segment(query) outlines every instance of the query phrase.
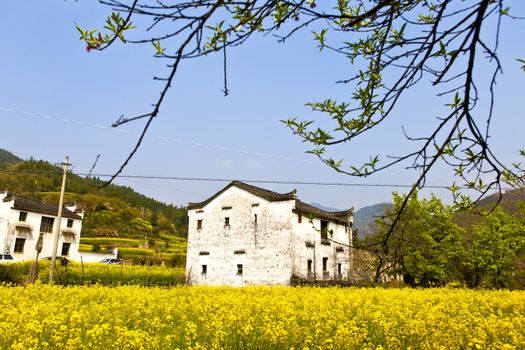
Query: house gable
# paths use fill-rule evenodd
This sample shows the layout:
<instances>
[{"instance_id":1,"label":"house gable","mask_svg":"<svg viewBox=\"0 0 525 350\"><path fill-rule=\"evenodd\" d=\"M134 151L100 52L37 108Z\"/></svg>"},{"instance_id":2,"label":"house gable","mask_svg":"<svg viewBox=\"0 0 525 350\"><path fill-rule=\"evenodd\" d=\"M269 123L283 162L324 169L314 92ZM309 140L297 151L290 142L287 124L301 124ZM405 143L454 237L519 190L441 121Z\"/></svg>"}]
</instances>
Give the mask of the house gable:
<instances>
[{"instance_id":1,"label":"house gable","mask_svg":"<svg viewBox=\"0 0 525 350\"><path fill-rule=\"evenodd\" d=\"M266 200L270 202L275 202L292 200L296 198L296 190L283 194L264 189L254 186L238 181L233 181L221 190L209 198L204 201L200 202L190 203L187 205L188 210L197 209L201 209L214 200L229 189L234 186Z\"/></svg>"}]
</instances>

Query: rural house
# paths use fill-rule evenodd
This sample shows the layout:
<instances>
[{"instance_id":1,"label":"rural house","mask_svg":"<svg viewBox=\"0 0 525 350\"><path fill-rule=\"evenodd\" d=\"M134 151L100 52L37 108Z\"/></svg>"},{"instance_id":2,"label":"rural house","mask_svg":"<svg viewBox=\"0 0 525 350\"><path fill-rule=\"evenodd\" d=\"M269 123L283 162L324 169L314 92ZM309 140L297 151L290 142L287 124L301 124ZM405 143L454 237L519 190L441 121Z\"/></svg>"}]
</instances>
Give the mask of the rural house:
<instances>
[{"instance_id":1,"label":"rural house","mask_svg":"<svg viewBox=\"0 0 525 350\"><path fill-rule=\"evenodd\" d=\"M58 205L44 203L36 200L15 196L5 192L0 192L0 242L3 254L10 254L17 260L26 260L35 259L38 247L41 247L40 257L48 257L52 256L55 230L57 219ZM83 215L75 206L63 208L57 256L66 256L73 260L81 260L78 251Z\"/></svg>"},{"instance_id":2,"label":"rural house","mask_svg":"<svg viewBox=\"0 0 525 350\"><path fill-rule=\"evenodd\" d=\"M315 280L349 280L351 229L353 218L353 208L342 212L328 212L309 205L296 198L296 191L281 194L237 181L233 181L213 196L200 203L189 203L188 208L189 222L186 272L189 283L194 284L242 286L240 285L290 285L292 278Z\"/></svg>"}]
</instances>

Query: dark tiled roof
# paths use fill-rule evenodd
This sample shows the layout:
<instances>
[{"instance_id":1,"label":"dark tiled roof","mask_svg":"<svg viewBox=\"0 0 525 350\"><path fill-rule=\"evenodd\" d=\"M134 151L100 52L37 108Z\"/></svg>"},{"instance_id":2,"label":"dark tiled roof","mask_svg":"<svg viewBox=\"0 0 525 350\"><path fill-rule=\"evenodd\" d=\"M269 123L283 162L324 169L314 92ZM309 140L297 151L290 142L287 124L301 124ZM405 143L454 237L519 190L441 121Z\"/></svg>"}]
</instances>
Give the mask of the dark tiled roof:
<instances>
[{"instance_id":1,"label":"dark tiled roof","mask_svg":"<svg viewBox=\"0 0 525 350\"><path fill-rule=\"evenodd\" d=\"M353 214L353 208L346 211L336 212L328 212L305 203L297 199L296 198L296 190L282 194L264 189L238 181L233 181L227 186L203 202L193 203L189 203L187 209L201 209L220 195L233 186L237 187L262 198L272 202L280 201L295 200L295 207L294 212L305 214L312 214L318 218L323 219L345 225L347 224L347 216Z\"/></svg>"},{"instance_id":2,"label":"dark tiled roof","mask_svg":"<svg viewBox=\"0 0 525 350\"><path fill-rule=\"evenodd\" d=\"M349 214L353 216L353 208L346 211L332 212L328 212L303 202L299 200L296 200L296 204L294 212L307 215L311 214L317 218L323 219L345 225L347 224L347 218Z\"/></svg>"},{"instance_id":3,"label":"dark tiled roof","mask_svg":"<svg viewBox=\"0 0 525 350\"><path fill-rule=\"evenodd\" d=\"M288 193L282 194L264 189L254 186L238 181L232 181L231 183L208 199L202 202L193 203L189 203L187 208L191 210L192 209L201 209L216 198L221 194L233 186L237 187L255 195L272 202L281 201L293 200L295 197L296 190Z\"/></svg>"},{"instance_id":4,"label":"dark tiled roof","mask_svg":"<svg viewBox=\"0 0 525 350\"><path fill-rule=\"evenodd\" d=\"M14 201L13 209L44 214L53 216L57 216L58 212L58 205L46 203L31 199L15 196ZM79 215L71 211L64 207L62 211L62 217L74 219L83 219Z\"/></svg>"}]
</instances>

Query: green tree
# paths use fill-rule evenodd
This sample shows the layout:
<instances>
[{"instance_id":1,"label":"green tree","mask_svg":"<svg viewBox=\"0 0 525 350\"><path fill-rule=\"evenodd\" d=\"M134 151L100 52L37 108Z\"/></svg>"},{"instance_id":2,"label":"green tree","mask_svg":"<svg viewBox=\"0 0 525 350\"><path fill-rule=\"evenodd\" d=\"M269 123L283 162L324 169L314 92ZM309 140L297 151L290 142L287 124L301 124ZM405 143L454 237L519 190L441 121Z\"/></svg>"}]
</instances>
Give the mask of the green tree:
<instances>
[{"instance_id":1,"label":"green tree","mask_svg":"<svg viewBox=\"0 0 525 350\"><path fill-rule=\"evenodd\" d=\"M198 0L185 0L168 3L135 0L128 4L115 0L101 2L113 8L103 30L77 28L88 49L101 51L118 42L151 45L155 56L168 61L169 72L163 77L155 77L162 83L160 96L154 101L152 109L143 114L120 117L113 126L141 120L145 122L142 134L121 167L114 173L115 177L122 171L136 152L153 120L158 116L162 104L182 61L219 52L224 56L224 94L228 95L226 53L229 47L238 46L262 34L274 33L282 43L303 30L313 31L313 41L329 60L332 54L347 57L353 75L341 77L340 83L346 84L350 92L347 99L339 101L329 97L308 103L312 110L324 114L332 124L293 117L283 122L302 140L312 145L311 153L336 171L352 176L365 177L402 163L420 172L412 191L424 185L430 170L439 162L451 167L460 184L451 186L456 203L469 206L470 200L461 190L465 188L477 190L482 198L491 188L498 188L504 179L515 185L524 185L522 168L504 164L488 146L496 80L503 68L498 55L498 43L502 32L499 23L508 18L514 19L508 6L512 0L286 0ZM379 126L398 113L397 104L407 91L417 86L432 94L447 98L447 112L424 117L424 123L433 126L426 135L406 135L406 140L411 142L410 150L402 154L372 154L369 161L362 164L347 163L342 159L333 159L329 153L329 146L351 142ZM125 39L129 31L134 31L134 40ZM134 27L135 22L144 25L144 31ZM479 65L483 65L483 74L476 74ZM485 179L493 175L487 183L481 179L481 173ZM490 103L476 103L482 98ZM521 72L520 62L514 69Z\"/></svg>"},{"instance_id":2,"label":"green tree","mask_svg":"<svg viewBox=\"0 0 525 350\"><path fill-rule=\"evenodd\" d=\"M394 276L403 276L404 281L411 285L425 286L442 285L452 279L453 264L454 258L460 249L461 239L460 228L452 222L452 208L443 204L441 200L432 195L430 199L419 199L416 191L408 200L396 226L392 229L391 222L398 214L406 199L406 195L393 193L393 207L385 207L385 216L377 221L377 233L366 241L365 246L376 256L376 280L380 279L383 274Z\"/></svg>"},{"instance_id":3,"label":"green tree","mask_svg":"<svg viewBox=\"0 0 525 350\"><path fill-rule=\"evenodd\" d=\"M458 267L461 276L468 287L472 288L484 285L497 288L501 288L509 286L516 268L516 261L519 251L525 247L525 227L523 219L519 219L507 213L498 207L495 211L487 215L482 223L476 224L472 227L471 237L466 242L464 252Z\"/></svg>"}]
</instances>

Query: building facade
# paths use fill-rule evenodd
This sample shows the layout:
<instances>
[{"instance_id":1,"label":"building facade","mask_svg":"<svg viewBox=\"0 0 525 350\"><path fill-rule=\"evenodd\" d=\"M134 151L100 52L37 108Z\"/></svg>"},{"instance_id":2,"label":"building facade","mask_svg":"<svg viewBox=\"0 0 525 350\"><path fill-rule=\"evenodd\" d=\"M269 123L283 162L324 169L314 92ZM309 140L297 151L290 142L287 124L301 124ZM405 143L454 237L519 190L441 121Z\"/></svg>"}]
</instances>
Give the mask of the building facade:
<instances>
[{"instance_id":1,"label":"building facade","mask_svg":"<svg viewBox=\"0 0 525 350\"><path fill-rule=\"evenodd\" d=\"M328 212L309 205L296 198L296 190L283 194L270 191L240 182L234 181L204 202L188 204L189 223L186 273L189 283L193 284L241 286L246 285L290 285L292 278L315 280L348 280L351 260L350 250L352 230L353 209L341 212Z\"/></svg>"},{"instance_id":2,"label":"building facade","mask_svg":"<svg viewBox=\"0 0 525 350\"><path fill-rule=\"evenodd\" d=\"M6 192L0 192L0 241L2 254L10 254L17 260L30 260L36 258L38 249L40 249L39 258L51 257L53 249L55 230L57 222L58 205L44 203L39 201L12 195ZM63 207L58 246L57 256L65 256L73 260L80 261L80 256L78 252L82 225L83 212L77 210L76 206Z\"/></svg>"}]
</instances>

